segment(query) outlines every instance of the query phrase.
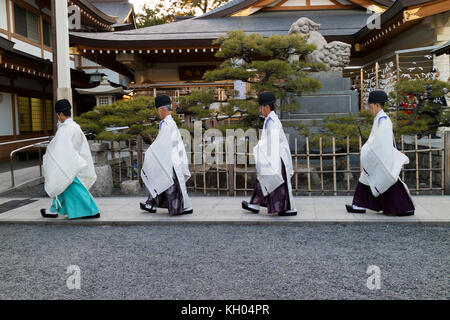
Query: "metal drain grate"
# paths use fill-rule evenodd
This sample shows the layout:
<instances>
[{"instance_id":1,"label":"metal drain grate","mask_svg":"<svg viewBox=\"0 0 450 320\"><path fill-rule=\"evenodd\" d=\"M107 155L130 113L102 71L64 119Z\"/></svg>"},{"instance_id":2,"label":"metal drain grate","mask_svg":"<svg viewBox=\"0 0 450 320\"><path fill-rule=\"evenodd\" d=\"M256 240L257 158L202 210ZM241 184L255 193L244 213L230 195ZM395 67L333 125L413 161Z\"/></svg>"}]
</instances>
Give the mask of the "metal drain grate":
<instances>
[{"instance_id":1,"label":"metal drain grate","mask_svg":"<svg viewBox=\"0 0 450 320\"><path fill-rule=\"evenodd\" d=\"M23 199L25 200L14 200L8 201L2 204L0 204L0 214L17 208L24 206L37 201L38 200L27 199Z\"/></svg>"}]
</instances>

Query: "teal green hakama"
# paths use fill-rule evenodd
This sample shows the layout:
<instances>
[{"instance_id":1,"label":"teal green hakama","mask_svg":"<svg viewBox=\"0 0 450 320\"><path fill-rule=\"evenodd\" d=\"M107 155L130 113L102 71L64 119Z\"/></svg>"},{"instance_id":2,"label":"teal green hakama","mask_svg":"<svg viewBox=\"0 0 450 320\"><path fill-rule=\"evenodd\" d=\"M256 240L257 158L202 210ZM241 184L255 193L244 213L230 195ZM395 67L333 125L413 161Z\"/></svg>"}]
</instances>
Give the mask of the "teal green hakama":
<instances>
[{"instance_id":1,"label":"teal green hakama","mask_svg":"<svg viewBox=\"0 0 450 320\"><path fill-rule=\"evenodd\" d=\"M73 182L67 187L65 191L53 199L52 205L49 212L56 212L62 215L67 215L69 219L73 219L86 217L96 215L99 211L97 206L94 200L89 192L85 187L79 180L78 178L75 178Z\"/></svg>"}]
</instances>

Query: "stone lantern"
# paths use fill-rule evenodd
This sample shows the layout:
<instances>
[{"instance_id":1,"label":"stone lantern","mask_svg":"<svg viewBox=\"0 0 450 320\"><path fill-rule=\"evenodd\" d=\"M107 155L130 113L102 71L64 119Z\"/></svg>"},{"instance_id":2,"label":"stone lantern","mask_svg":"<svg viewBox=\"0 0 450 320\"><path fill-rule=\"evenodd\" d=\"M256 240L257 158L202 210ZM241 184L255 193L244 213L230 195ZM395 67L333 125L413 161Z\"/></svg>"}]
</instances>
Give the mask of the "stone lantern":
<instances>
[{"instance_id":1,"label":"stone lantern","mask_svg":"<svg viewBox=\"0 0 450 320\"><path fill-rule=\"evenodd\" d=\"M102 80L98 86L93 88L85 89L76 89L77 92L82 95L92 95L96 97L96 104L97 106L113 104L117 100L121 100L124 95L130 94L133 90L126 90L121 87L115 87L111 86L106 76L102 76Z\"/></svg>"}]
</instances>

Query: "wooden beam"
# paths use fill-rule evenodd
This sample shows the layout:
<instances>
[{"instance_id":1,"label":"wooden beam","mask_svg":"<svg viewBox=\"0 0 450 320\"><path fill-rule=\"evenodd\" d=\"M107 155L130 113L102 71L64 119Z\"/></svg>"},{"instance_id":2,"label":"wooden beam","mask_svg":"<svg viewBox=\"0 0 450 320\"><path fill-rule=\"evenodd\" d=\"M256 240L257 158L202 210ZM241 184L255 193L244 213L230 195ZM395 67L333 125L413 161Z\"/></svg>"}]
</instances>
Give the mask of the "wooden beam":
<instances>
[{"instance_id":1,"label":"wooden beam","mask_svg":"<svg viewBox=\"0 0 450 320\"><path fill-rule=\"evenodd\" d=\"M386 9L386 7L384 6L380 6L380 5L373 2L374 1L366 0L348 0L351 2L365 8L370 10L374 12L381 13L385 11Z\"/></svg>"},{"instance_id":2,"label":"wooden beam","mask_svg":"<svg viewBox=\"0 0 450 320\"><path fill-rule=\"evenodd\" d=\"M406 22L401 21L403 16L399 15L384 24L381 29L377 29L373 30L358 42L359 46L354 46L359 48L359 52L365 51L365 52L369 51L374 48L378 48L384 43L388 41L396 36L401 33L417 25L420 21L418 20Z\"/></svg>"},{"instance_id":3,"label":"wooden beam","mask_svg":"<svg viewBox=\"0 0 450 320\"><path fill-rule=\"evenodd\" d=\"M241 16L248 16L260 10L265 8L268 4L269 5L275 1L271 0L262 0L252 5L233 14L231 15L236 17ZM286 2L288 0L283 0L282 3Z\"/></svg>"},{"instance_id":4,"label":"wooden beam","mask_svg":"<svg viewBox=\"0 0 450 320\"><path fill-rule=\"evenodd\" d=\"M291 6L275 7L265 8L264 11L289 11L308 10L312 10L331 9L351 9L356 7L352 5L332 5L316 6L312 5L314 6Z\"/></svg>"},{"instance_id":5,"label":"wooden beam","mask_svg":"<svg viewBox=\"0 0 450 320\"><path fill-rule=\"evenodd\" d=\"M275 1L273 0L262 0L258 2L253 5L255 7L264 7L268 5L269 5Z\"/></svg>"},{"instance_id":6,"label":"wooden beam","mask_svg":"<svg viewBox=\"0 0 450 320\"><path fill-rule=\"evenodd\" d=\"M0 85L0 91L15 94L19 94L23 96L35 98L39 98L38 99L42 98L42 92L40 91L27 89L21 88L11 88L11 86ZM46 93L46 98L51 99L52 99L52 97L50 93Z\"/></svg>"},{"instance_id":7,"label":"wooden beam","mask_svg":"<svg viewBox=\"0 0 450 320\"><path fill-rule=\"evenodd\" d=\"M436 1L425 3L419 6L409 8L403 12L403 17L405 21L410 21L418 19L422 19L426 17L444 12L448 11L450 7L450 0L439 0L441 1Z\"/></svg>"}]
</instances>

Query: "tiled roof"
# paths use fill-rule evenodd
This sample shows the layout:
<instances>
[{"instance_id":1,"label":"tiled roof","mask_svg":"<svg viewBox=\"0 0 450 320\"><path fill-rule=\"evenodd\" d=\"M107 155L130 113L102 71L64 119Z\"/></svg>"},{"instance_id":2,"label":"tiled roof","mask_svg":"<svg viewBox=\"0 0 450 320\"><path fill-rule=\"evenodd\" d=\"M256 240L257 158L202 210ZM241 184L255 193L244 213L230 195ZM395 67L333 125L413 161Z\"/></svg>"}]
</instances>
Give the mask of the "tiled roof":
<instances>
[{"instance_id":1,"label":"tiled roof","mask_svg":"<svg viewBox=\"0 0 450 320\"><path fill-rule=\"evenodd\" d=\"M123 2L94 2L93 5L99 9L101 11L111 16L117 17L118 19L116 25L118 25L122 24L124 20L128 17L131 11L133 6L131 3Z\"/></svg>"},{"instance_id":2,"label":"tiled roof","mask_svg":"<svg viewBox=\"0 0 450 320\"><path fill-rule=\"evenodd\" d=\"M345 10L323 11L314 11L313 10L300 12L279 12L261 13L246 17L228 17L217 19L213 18L207 19L189 19L167 24L159 25L128 31L92 33L72 32L71 35L80 38L85 38L95 40L136 41L196 39L215 39L233 30L242 30L249 33L259 33L264 36L269 36L277 34L283 35L287 34L292 24L302 17L307 17L316 22L322 24L319 31L325 36L330 35L351 35L357 32L366 24L367 14L365 10Z\"/></svg>"}]
</instances>

